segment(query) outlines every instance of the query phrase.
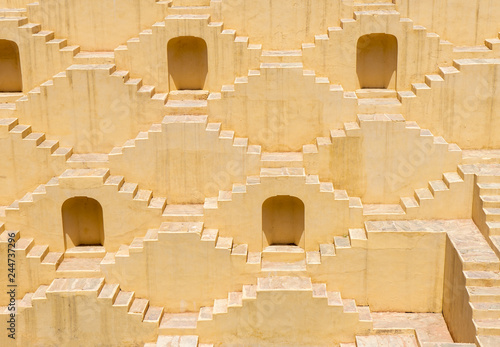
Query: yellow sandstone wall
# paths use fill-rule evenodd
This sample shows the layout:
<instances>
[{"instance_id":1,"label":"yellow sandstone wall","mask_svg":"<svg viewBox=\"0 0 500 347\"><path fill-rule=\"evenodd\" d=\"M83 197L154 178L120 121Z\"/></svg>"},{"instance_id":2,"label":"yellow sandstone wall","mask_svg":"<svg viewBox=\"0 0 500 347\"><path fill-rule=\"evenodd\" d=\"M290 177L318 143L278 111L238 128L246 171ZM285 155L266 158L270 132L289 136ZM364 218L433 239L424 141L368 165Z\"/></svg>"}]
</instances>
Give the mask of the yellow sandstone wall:
<instances>
[{"instance_id":1,"label":"yellow sandstone wall","mask_svg":"<svg viewBox=\"0 0 500 347\"><path fill-rule=\"evenodd\" d=\"M97 64L93 65L72 65L67 70L56 75L50 80L40 86L39 90L32 90L27 97L17 102L19 119L52 137L59 139L61 145L73 147L75 152L82 153L105 153L110 151L113 147L121 145L127 140L136 136L139 131L148 130L152 123L161 121L164 100L151 98L154 94L154 89L142 89L142 81L130 79L127 72L117 71L115 66L110 64Z\"/></svg>"},{"instance_id":2,"label":"yellow sandstone wall","mask_svg":"<svg viewBox=\"0 0 500 347\"><path fill-rule=\"evenodd\" d=\"M124 43L138 33L164 18L168 7L172 1L145 0L129 0L117 2L113 0L84 2L56 0L58 1L42 0L27 7L30 19L36 23L42 23L46 29L55 31L63 37L67 38L70 44L79 44L83 51L111 51L119 45Z\"/></svg>"},{"instance_id":3,"label":"yellow sandstone wall","mask_svg":"<svg viewBox=\"0 0 500 347\"><path fill-rule=\"evenodd\" d=\"M497 35L500 30L500 25L496 19L500 13L500 3L482 0L463 2L459 0L397 0L396 2L398 9L404 17L409 17L413 19L416 24L425 26L429 30L437 33L444 39L450 41L454 44L460 46L470 46L482 44L485 39L497 37Z\"/></svg>"},{"instance_id":4,"label":"yellow sandstone wall","mask_svg":"<svg viewBox=\"0 0 500 347\"><path fill-rule=\"evenodd\" d=\"M16 241L18 345L75 345L133 346L156 341L159 335L199 335L201 343L329 345L354 342L355 336L376 333L369 311L441 313L455 342L480 342L478 335L499 334L499 328L477 328L480 317L499 317L497 310L480 309L490 301L474 306L471 287L498 287L498 197L483 199L477 166L465 165L464 150L477 150L471 161L498 162L500 144L497 83L500 47L498 16L500 5L488 0L394 0L339 1L149 0L94 1L44 0L31 4L21 0L0 0L0 221L0 258L7 259L9 233ZM0 345L12 345L5 335L10 297L7 290L9 268L2 262L0 274ZM498 167L487 166L482 173L500 176ZM59 268L65 261L83 268Z\"/></svg>"},{"instance_id":5,"label":"yellow sandstone wall","mask_svg":"<svg viewBox=\"0 0 500 347\"><path fill-rule=\"evenodd\" d=\"M26 93L51 78L55 74L60 72L70 65L74 56L78 50L78 46L67 46L67 41L54 38L54 32L42 30L40 25L31 23L24 17L8 17L0 19L0 37L4 40L12 41L16 43L19 50L20 62L22 77L22 91Z\"/></svg>"},{"instance_id":6,"label":"yellow sandstone wall","mask_svg":"<svg viewBox=\"0 0 500 347\"><path fill-rule=\"evenodd\" d=\"M169 75L167 57L167 45L172 38L187 36L199 37L207 43L207 59L209 68L203 88L210 90L219 90L223 84L233 83L235 76L247 73L249 69L258 68L258 57L260 53L260 45L248 45L248 38L236 36L235 30L224 30L221 23L217 22L210 23L210 15L168 15L164 21L153 25L151 29L141 32L138 38L130 39L125 46L120 46L115 49L115 57L118 68L129 70L134 78L139 76L144 79L145 83L155 85L159 91L166 92L176 88L169 83Z\"/></svg>"},{"instance_id":7,"label":"yellow sandstone wall","mask_svg":"<svg viewBox=\"0 0 500 347\"><path fill-rule=\"evenodd\" d=\"M123 177L109 175L109 170L103 169L96 169L92 170L67 170L56 180L52 180L35 192L29 194L15 204L10 206L6 212L6 225L10 230L23 230L23 237L35 237L38 243L49 245L52 251L63 252L72 246L65 240L62 222L61 211L63 203L71 197L84 196L97 200L102 205L105 234L104 246L111 251L118 249L121 244L131 242L137 232L160 224L165 200L160 198L153 198L150 191L138 190L137 185L123 182ZM44 216L54 216L54 218L48 218Z\"/></svg>"}]
</instances>

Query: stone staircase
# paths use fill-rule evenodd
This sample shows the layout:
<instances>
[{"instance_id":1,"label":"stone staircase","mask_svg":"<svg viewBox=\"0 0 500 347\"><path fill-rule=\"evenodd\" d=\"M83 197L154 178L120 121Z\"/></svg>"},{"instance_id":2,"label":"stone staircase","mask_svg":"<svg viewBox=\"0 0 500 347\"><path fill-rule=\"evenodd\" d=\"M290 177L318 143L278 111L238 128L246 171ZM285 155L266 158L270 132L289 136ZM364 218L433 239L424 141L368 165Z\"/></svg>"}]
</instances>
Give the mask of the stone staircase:
<instances>
[{"instance_id":1,"label":"stone staircase","mask_svg":"<svg viewBox=\"0 0 500 347\"><path fill-rule=\"evenodd\" d=\"M408 114L410 109L413 105L415 98L421 97L428 101L433 89L434 90L438 91L452 84L455 79L461 74L461 70L473 65L485 63L489 61L494 61L494 59L482 60L484 59L454 59L452 66L440 67L438 74L431 74L425 75L425 83L413 83L410 91L398 92L398 99L403 105L403 113ZM476 95L474 96L478 97L481 95Z\"/></svg>"},{"instance_id":2,"label":"stone staircase","mask_svg":"<svg viewBox=\"0 0 500 347\"><path fill-rule=\"evenodd\" d=\"M79 46L69 45L66 39L61 39L55 38L55 32L48 30L43 30L40 24L30 23L26 15L25 10L13 9L3 9L0 13L0 23L9 25L13 25L18 28L20 35L26 35L32 42L33 48L39 49L36 54L46 54L47 57L51 56L51 64L48 64L42 68L47 71L47 77L64 69L71 64L73 58L80 50ZM15 93L7 93L8 95L1 95L1 101L13 102L23 94ZM47 79L41 76L37 79ZM32 81L36 85L37 81Z\"/></svg>"},{"instance_id":3,"label":"stone staircase","mask_svg":"<svg viewBox=\"0 0 500 347\"><path fill-rule=\"evenodd\" d=\"M304 64L296 59L288 59L282 58L281 54L286 57L290 56L295 57L294 55L287 55L281 51L265 51L267 55L263 56L262 62L258 65L258 69L251 69L244 75L235 78L233 84L227 84L223 85L220 92L211 92L208 98L209 108L211 117L220 117L225 115L220 115L216 103L222 100L235 98L235 102L239 102L238 97L247 97L248 91L255 92L255 85L259 79L275 79L277 78L273 72L282 70L296 72L296 75L302 75L304 84L307 83L308 87L315 91L315 97L321 99L326 97L325 103L334 102L337 106L339 102L343 104L345 108L350 109L355 107L357 100L356 93L344 92L343 87L339 84L332 84L328 77L320 76L313 70L304 68ZM231 119L229 118L222 123L225 124L229 123ZM370 112L375 112L375 110L370 109ZM360 111L357 113L366 113Z\"/></svg>"},{"instance_id":4,"label":"stone staircase","mask_svg":"<svg viewBox=\"0 0 500 347\"><path fill-rule=\"evenodd\" d=\"M80 71L93 70L107 74L111 77L119 80L127 87L130 93L136 94L140 98L150 99L151 107L161 107L165 105L167 98L167 93L157 93L154 86L148 85L144 85L142 79L138 78L130 78L130 75L128 71L118 70L115 64L73 64L65 69L65 70L54 75L52 79L45 82L32 90L25 96L19 99L17 103L19 108L23 107L23 103L29 102L30 100L38 97L39 98L41 94L45 95L50 92L46 89L52 88L54 84L61 83L62 79L72 78L72 76Z\"/></svg>"},{"instance_id":5,"label":"stone staircase","mask_svg":"<svg viewBox=\"0 0 500 347\"><path fill-rule=\"evenodd\" d=\"M175 123L179 124L184 123L200 123L205 125L206 134L210 136L216 135L221 143L225 143L231 145L236 149L241 147L246 148L246 153L249 155L260 155L261 151L260 146L248 144L248 139L244 138L235 137L234 131L221 130L221 123L212 123L208 122L208 116L204 115L182 114L174 115L165 116L161 124L153 124L147 132L140 132L135 139L131 139L125 142L123 146L113 148L113 150L109 153L110 157L125 155L136 150L138 146L143 146L150 140L164 131L163 127Z\"/></svg>"},{"instance_id":6,"label":"stone staircase","mask_svg":"<svg viewBox=\"0 0 500 347\"><path fill-rule=\"evenodd\" d=\"M425 39L430 47L434 47L436 56L440 52L446 52L446 56L450 54L452 50L452 46L449 42L441 40L438 34L427 32L426 28L419 25L415 25L411 19L407 18L401 18L401 14L397 11L389 7L389 9L377 8L380 4L376 6L365 4L366 9L358 11L354 10L352 18L342 18L340 21L340 26L336 26L328 27L327 33L323 34L315 35L314 42L302 44L302 49L304 56L308 59L314 55L317 49L328 45L339 37L346 35L350 35L357 37L354 33L362 22L375 18L376 23L381 22L387 22L396 23L410 32L414 32L421 35L425 35ZM371 30L376 30L380 28L374 28ZM369 8L371 6L374 8Z\"/></svg>"},{"instance_id":7,"label":"stone staircase","mask_svg":"<svg viewBox=\"0 0 500 347\"><path fill-rule=\"evenodd\" d=\"M34 238L30 237L22 238L20 231L5 230L0 235L0 242L6 242L8 233L15 233L15 243L16 260L18 267L17 271L18 291L23 294L26 290L32 290L37 284L51 281L55 278L94 278L103 276L100 269L100 264L105 254L104 247L99 247L83 246L71 248L63 252L50 251L50 246L36 244Z\"/></svg>"},{"instance_id":8,"label":"stone staircase","mask_svg":"<svg viewBox=\"0 0 500 347\"><path fill-rule=\"evenodd\" d=\"M461 228L456 228L447 232L451 244L459 258L461 266L461 271L463 275L463 282L466 292L464 298L466 305L464 315L464 320L472 319L472 324L471 328L475 329L476 343L480 346L492 346L500 344L500 262L497 256L489 246L485 239L477 229ZM460 301L456 297L456 302L450 304L453 305L461 305ZM451 329L458 329L455 326ZM460 329L465 327L458 327Z\"/></svg>"},{"instance_id":9,"label":"stone staircase","mask_svg":"<svg viewBox=\"0 0 500 347\"><path fill-rule=\"evenodd\" d=\"M401 114L358 114L356 122L347 122L343 124L343 129L335 129L330 131L329 136L316 138L315 143L304 145L302 149L302 157L306 171L317 175L326 180L333 180L338 179L332 171L332 166L339 165L331 159L344 156L346 153L338 152L337 148L347 148L353 145L362 157L370 157L379 150L383 152L385 144L400 140L395 133L404 133L403 145L411 145L412 150L402 147L401 151L407 150L410 156L426 157L418 163L412 159L407 162L408 168L405 173L405 179L409 181L413 179L411 173L424 168L426 176L436 177L444 172L455 169L461 160L462 152L456 144L448 144L441 136L434 136L428 129L422 129L414 122L406 121ZM404 194L393 187L398 185L398 181L403 181L401 170L390 169L385 173L387 183L392 190L385 195ZM379 144L380 148L370 148L371 141L364 145L365 139L372 140L370 135L375 131L383 131L392 137ZM425 160L438 162L431 167L426 164ZM417 184L412 180L410 185Z\"/></svg>"},{"instance_id":10,"label":"stone staircase","mask_svg":"<svg viewBox=\"0 0 500 347\"><path fill-rule=\"evenodd\" d=\"M144 237L137 237L128 245L122 245L117 252L107 252L100 266L105 268L115 266L126 257L132 262L141 263L140 259L147 256L145 248L147 243L154 242L176 240L189 240L189 242L197 242L208 243L217 251L231 254L234 263L246 263L248 273L263 271L267 273L272 272L301 272L306 271L306 267L316 267L321 265L322 260L329 259L339 253L347 252L353 247L366 247L367 241L367 236L365 228L349 229L347 236L334 236L331 244L320 244L318 251L305 252L299 247L283 246L287 249L272 250L267 248L260 252L249 252L247 244L236 244L232 237L224 237L219 235L218 230L205 228L202 222L165 222L157 229L149 229Z\"/></svg>"},{"instance_id":11,"label":"stone staircase","mask_svg":"<svg viewBox=\"0 0 500 347\"><path fill-rule=\"evenodd\" d=\"M425 75L425 83L413 83L411 87L411 91L404 91L398 93L398 99L403 105L408 101L419 96L428 94L432 88L440 88L444 84L446 80L454 78L456 74L460 72L457 68L457 61L453 61L454 66L444 67L439 67L439 74L433 74Z\"/></svg>"},{"instance_id":12,"label":"stone staircase","mask_svg":"<svg viewBox=\"0 0 500 347\"><path fill-rule=\"evenodd\" d=\"M131 292L121 291L119 284L106 284L103 278L57 278L52 281L50 285L42 285L33 293L29 293L24 296L22 300L17 300L17 313L18 319L28 321L32 317L42 314L46 314L50 316L50 313L43 311L46 306L55 302L62 297L89 297L92 301L86 305L98 305L100 309L108 311L108 315L113 316L117 315L127 323L135 327L137 323L141 328L141 333L155 334L163 315L163 308L150 305L148 300L135 297L135 293ZM86 308L80 308L80 315L78 321L90 324L88 312L83 312ZM0 315L10 314L4 306L0 310ZM34 325L32 328L36 329Z\"/></svg>"},{"instance_id":13,"label":"stone staircase","mask_svg":"<svg viewBox=\"0 0 500 347\"><path fill-rule=\"evenodd\" d=\"M23 198L14 201L11 205L6 208L6 217L9 218L9 214L15 214L22 210L24 205L34 203L40 200L41 196L47 194L47 190L53 189L60 184L61 179L65 180L80 177L100 177L104 179L103 185L115 187L120 196L133 200L147 209L159 211L160 215L166 206L166 198L160 197L154 197L152 191L143 189L139 189L138 184L125 182L124 176L111 176L109 170L110 169L100 168L98 169L69 169L64 172L58 177L54 177L46 184L42 184L32 192L26 194Z\"/></svg>"},{"instance_id":14,"label":"stone staircase","mask_svg":"<svg viewBox=\"0 0 500 347\"><path fill-rule=\"evenodd\" d=\"M165 222L157 229L149 229L144 237L136 237L130 245L122 245L117 252L108 252L102 261L101 266L106 268L114 265L122 259L126 257L132 260L139 256L144 256L144 251L145 243L162 241L166 241L172 238L177 239L195 237L195 239L201 242L211 244L217 250L224 253L228 252L233 256L235 262L245 262L249 267L248 271L255 272L261 263L261 252L248 252L248 246L245 244L237 244L233 243L233 238L229 237L221 237L216 229L205 229L202 222Z\"/></svg>"},{"instance_id":15,"label":"stone staircase","mask_svg":"<svg viewBox=\"0 0 500 347\"><path fill-rule=\"evenodd\" d=\"M165 106L167 115L204 115L208 114L208 107L207 99L209 95L209 91L171 91L168 95L168 99Z\"/></svg>"},{"instance_id":16,"label":"stone staircase","mask_svg":"<svg viewBox=\"0 0 500 347\"><path fill-rule=\"evenodd\" d=\"M413 196L401 197L399 204L367 204L363 205L363 214L366 220L414 219L454 218L469 218L471 207L466 201L458 210L449 210L437 211L438 201L453 201L460 196L471 187L473 178L472 174L464 170L460 165L457 172L449 172L443 173L443 179L430 181L428 187L416 189Z\"/></svg>"},{"instance_id":17,"label":"stone staircase","mask_svg":"<svg viewBox=\"0 0 500 347\"><path fill-rule=\"evenodd\" d=\"M115 55L117 63L124 66L130 66L134 65L131 58L137 53L139 54L144 50L144 46L154 41L156 36L164 30L168 30L172 24L180 20L199 21L201 27L213 33L220 40L222 45L226 43L231 43L231 49L240 52L245 52L246 55L245 60L252 65L259 60L262 50L262 45L258 44L249 44L249 37L237 36L235 30L231 29L224 29L224 23L217 21L212 21L210 14L202 13L204 14L190 13L193 7L183 7L182 14L175 14L167 15L164 21L158 22L153 25L151 29L147 29L140 32L138 36L128 40L126 44L118 46L115 50ZM162 89L166 89L166 81L156 87ZM144 75L140 69L134 69L134 74ZM202 11L207 8L201 8Z\"/></svg>"},{"instance_id":18,"label":"stone staircase","mask_svg":"<svg viewBox=\"0 0 500 347\"><path fill-rule=\"evenodd\" d=\"M26 267L32 271L33 273L38 272L41 277L47 274L51 275L56 272L62 261L64 256L64 254L60 252L51 252L48 245L36 245L34 239L35 238L21 238L19 231L14 231L16 234L16 243L15 250L18 258L25 258L27 263ZM8 233L13 231L5 231L1 234L3 239ZM36 267L39 271L34 271Z\"/></svg>"},{"instance_id":19,"label":"stone staircase","mask_svg":"<svg viewBox=\"0 0 500 347\"><path fill-rule=\"evenodd\" d=\"M202 340L214 339L209 329L213 329L219 324L223 324L227 320L236 319L241 312L246 312L248 306L258 304L260 296L264 298L270 293L283 293L283 295L291 295L295 292L300 292L302 296L309 292L312 297L311 305L315 301L323 303L331 314L342 316L347 321L357 322L361 329L371 330L373 324L369 308L365 306L357 306L355 301L350 299L342 299L340 293L327 291L325 284L313 284L309 278L285 277L273 277L259 278L256 285L244 285L242 292L229 292L227 299L215 299L213 307L202 307L198 313L171 314L165 313L162 319L159 329L160 334L176 335L181 334L198 334ZM254 327L244 327L244 323L238 329L253 331ZM256 332L260 329L255 326ZM280 305L278 302L273 305Z\"/></svg>"},{"instance_id":20,"label":"stone staircase","mask_svg":"<svg viewBox=\"0 0 500 347\"><path fill-rule=\"evenodd\" d=\"M115 308L123 310L131 314L134 318L156 326L161 320L163 313L163 307L158 307L150 306L147 299L136 298L134 292L127 292L120 290L119 284L104 284L99 292L98 289L98 298L108 303L111 303ZM93 282L103 283L104 283L104 279L98 279ZM68 279L67 282L72 283ZM60 288L64 286L64 284L62 284Z\"/></svg>"},{"instance_id":21,"label":"stone staircase","mask_svg":"<svg viewBox=\"0 0 500 347\"><path fill-rule=\"evenodd\" d=\"M59 147L59 142L54 140L47 140L44 133L33 132L32 127L27 125L20 125L18 118L2 118L0 121L0 131L3 136L9 135L19 140L22 140L28 143L31 143L34 150L40 150L40 152L54 160L65 162L72 154L72 148L66 147Z\"/></svg>"},{"instance_id":22,"label":"stone staircase","mask_svg":"<svg viewBox=\"0 0 500 347\"><path fill-rule=\"evenodd\" d=\"M100 264L106 253L104 247L100 246L78 246L66 250L63 255L62 261L57 268L55 274L57 278L77 278L84 277L88 278L95 277L102 277L103 275L100 269Z\"/></svg>"},{"instance_id":23,"label":"stone staircase","mask_svg":"<svg viewBox=\"0 0 500 347\"><path fill-rule=\"evenodd\" d=\"M466 288L472 310L473 322L477 337L480 346L489 346L498 345L500 341L500 272L496 269L492 271L464 271L464 275L466 280ZM495 344L488 344L494 341Z\"/></svg>"},{"instance_id":24,"label":"stone staircase","mask_svg":"<svg viewBox=\"0 0 500 347\"><path fill-rule=\"evenodd\" d=\"M236 223L236 219L232 217L236 207L242 208L246 202L255 199L261 199L261 195L267 196L280 195L272 189L283 189L288 185L307 190L308 194L314 195L318 194L318 198L328 204L329 208L339 209L338 213L343 215L342 223L349 219L353 226L362 223L362 206L360 198L349 197L345 190L334 189L333 184L329 182L320 182L318 175L306 175L304 168L292 167L283 167L281 168L261 168L259 176L248 176L245 184L233 184L232 190L220 190L217 197L205 198L204 208L205 222L207 226L218 225L219 232L224 235L229 233L235 237L236 242L240 242L243 235L240 229L238 237L235 234L237 227L230 223ZM260 249L261 245L257 245L255 239L249 242L249 249ZM248 219L244 224L246 228L250 228ZM278 180L282 183L278 186L275 184ZM220 221L224 221L225 226L220 225ZM220 216L225 215L224 220ZM292 191L287 192L293 195ZM314 243L312 239L308 240Z\"/></svg>"},{"instance_id":25,"label":"stone staircase","mask_svg":"<svg viewBox=\"0 0 500 347\"><path fill-rule=\"evenodd\" d=\"M500 52L500 32L498 37L490 39L485 39L484 45L474 46L457 46L453 47L453 59L488 59L497 58Z\"/></svg>"},{"instance_id":26,"label":"stone staircase","mask_svg":"<svg viewBox=\"0 0 500 347\"><path fill-rule=\"evenodd\" d=\"M109 161L111 170L124 173L129 178L148 185L157 193L169 197L169 205L165 211L166 217L172 217L171 221L180 221L186 218L194 218L199 221L203 213L201 206L206 196L214 195L219 189L231 186L232 182L243 182L246 176L258 172L261 150L261 146L249 145L248 138L236 137L234 131L222 130L221 123L211 123L206 115L173 115L164 117L161 124L153 124L147 132L140 132L136 138L125 142L123 146L113 148L109 154ZM183 158L187 173L179 186L173 183L179 180L178 173L174 170L175 158ZM195 168L190 163L196 159L192 154L195 150L203 153L202 164ZM142 168L143 172L130 169L129 165L131 161ZM159 180L158 170L166 173L168 179ZM195 175L199 172L203 172L201 179ZM185 149L179 147L179 143L185 143ZM156 158L159 162L155 163L148 158ZM244 164L236 166L240 162Z\"/></svg>"},{"instance_id":27,"label":"stone staircase","mask_svg":"<svg viewBox=\"0 0 500 347\"><path fill-rule=\"evenodd\" d=\"M491 164L487 165L472 165L477 168L476 177L476 182L474 192L474 200L473 219L478 225L484 236L489 242L496 254L500 257L500 164Z\"/></svg>"}]
</instances>

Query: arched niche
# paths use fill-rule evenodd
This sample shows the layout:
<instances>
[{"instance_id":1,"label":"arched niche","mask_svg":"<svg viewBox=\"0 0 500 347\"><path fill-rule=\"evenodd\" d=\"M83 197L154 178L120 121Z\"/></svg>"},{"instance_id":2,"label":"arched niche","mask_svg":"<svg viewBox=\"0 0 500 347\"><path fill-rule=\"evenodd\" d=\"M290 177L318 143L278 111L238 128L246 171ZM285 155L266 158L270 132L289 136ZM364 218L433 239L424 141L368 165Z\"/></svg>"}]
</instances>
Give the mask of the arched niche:
<instances>
[{"instance_id":1,"label":"arched niche","mask_svg":"<svg viewBox=\"0 0 500 347\"><path fill-rule=\"evenodd\" d=\"M279 195L266 199L262 206L262 227L264 235L264 246L285 245L303 246L305 223L305 207L303 202L299 198L286 195Z\"/></svg>"},{"instance_id":2,"label":"arched niche","mask_svg":"<svg viewBox=\"0 0 500 347\"><path fill-rule=\"evenodd\" d=\"M206 79L208 71L208 57L207 44L202 38L190 36L182 36L171 39L167 45L168 66L170 86L170 90L200 90L204 89Z\"/></svg>"},{"instance_id":3,"label":"arched niche","mask_svg":"<svg viewBox=\"0 0 500 347\"><path fill-rule=\"evenodd\" d=\"M2 39L0 39L0 92L22 92L22 79L20 58L18 45L13 41Z\"/></svg>"},{"instance_id":4,"label":"arched niche","mask_svg":"<svg viewBox=\"0 0 500 347\"><path fill-rule=\"evenodd\" d=\"M375 33L362 36L358 39L357 46L356 68L360 89L396 89L397 66L398 54L398 45L396 37L392 35L381 33Z\"/></svg>"},{"instance_id":5,"label":"arched niche","mask_svg":"<svg viewBox=\"0 0 500 347\"><path fill-rule=\"evenodd\" d=\"M62 206L63 229L65 238L66 248L81 246L104 246L104 234L103 211L101 205L97 200L87 197L74 197L65 201Z\"/></svg>"}]
</instances>

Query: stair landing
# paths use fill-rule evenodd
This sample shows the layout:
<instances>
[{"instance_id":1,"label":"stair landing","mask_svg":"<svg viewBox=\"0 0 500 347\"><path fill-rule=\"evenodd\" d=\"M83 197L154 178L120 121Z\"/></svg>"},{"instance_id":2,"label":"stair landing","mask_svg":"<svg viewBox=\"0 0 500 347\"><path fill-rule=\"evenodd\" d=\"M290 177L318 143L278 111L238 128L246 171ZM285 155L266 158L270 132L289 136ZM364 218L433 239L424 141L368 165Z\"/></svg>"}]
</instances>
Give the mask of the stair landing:
<instances>
[{"instance_id":1,"label":"stair landing","mask_svg":"<svg viewBox=\"0 0 500 347\"><path fill-rule=\"evenodd\" d=\"M90 278L100 277L104 277L102 273L101 274L100 264L106 253L105 248L101 246L77 246L66 250L62 261L57 268L56 272L56 276L60 278L92 277Z\"/></svg>"},{"instance_id":2,"label":"stair landing","mask_svg":"<svg viewBox=\"0 0 500 347\"><path fill-rule=\"evenodd\" d=\"M301 247L290 245L274 245L264 248L262 253L262 257L263 261L278 262L283 262L292 263L301 261L305 260L305 251Z\"/></svg>"},{"instance_id":3,"label":"stair landing","mask_svg":"<svg viewBox=\"0 0 500 347\"><path fill-rule=\"evenodd\" d=\"M69 258L65 257L59 266L56 271L56 276L60 278L66 278L89 277L103 277L103 276L100 270L100 263L102 260L102 258Z\"/></svg>"}]
</instances>

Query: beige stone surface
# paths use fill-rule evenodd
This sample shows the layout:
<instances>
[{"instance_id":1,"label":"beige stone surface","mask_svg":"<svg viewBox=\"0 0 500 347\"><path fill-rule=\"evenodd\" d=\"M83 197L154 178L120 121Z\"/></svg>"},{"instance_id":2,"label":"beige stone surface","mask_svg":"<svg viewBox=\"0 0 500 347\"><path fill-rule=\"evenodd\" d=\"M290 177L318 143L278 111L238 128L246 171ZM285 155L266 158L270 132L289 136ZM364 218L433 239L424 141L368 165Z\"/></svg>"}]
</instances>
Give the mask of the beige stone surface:
<instances>
[{"instance_id":1,"label":"beige stone surface","mask_svg":"<svg viewBox=\"0 0 500 347\"><path fill-rule=\"evenodd\" d=\"M23 0L0 0L0 346L265 346L416 347L495 347L500 345L500 149L497 81L500 46L498 17L500 6L495 1L423 0L285 0L120 0L41 0L33 4ZM15 327L16 341L7 336Z\"/></svg>"}]
</instances>

